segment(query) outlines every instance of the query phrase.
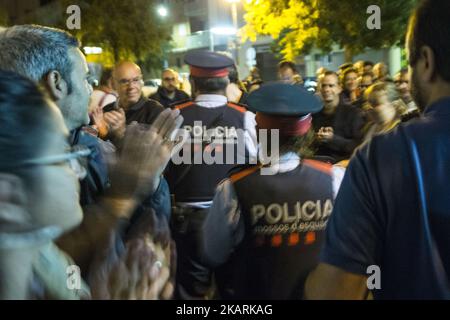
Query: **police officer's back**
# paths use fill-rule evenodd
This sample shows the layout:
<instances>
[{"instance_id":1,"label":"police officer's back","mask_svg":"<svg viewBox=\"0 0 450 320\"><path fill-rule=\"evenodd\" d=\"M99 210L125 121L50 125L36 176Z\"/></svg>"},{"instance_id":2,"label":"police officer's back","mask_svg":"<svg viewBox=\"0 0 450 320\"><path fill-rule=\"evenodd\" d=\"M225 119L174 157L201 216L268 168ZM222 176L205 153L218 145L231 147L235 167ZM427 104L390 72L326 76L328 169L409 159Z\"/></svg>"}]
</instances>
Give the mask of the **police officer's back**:
<instances>
[{"instance_id":1,"label":"police officer's back","mask_svg":"<svg viewBox=\"0 0 450 320\"><path fill-rule=\"evenodd\" d=\"M177 244L178 258L177 281L177 298L186 299L198 299L205 298L210 293L211 283L211 273L202 263L199 256L200 230L214 195L214 191L217 185L238 162L245 162L249 154L255 154L254 129L254 115L241 106L229 103L225 95L225 90L229 82L228 77L228 67L235 63L230 58L216 53L205 51L194 51L186 55L185 62L191 66L191 79L195 100L173 107L179 110L184 119L183 128L189 133L190 139L184 146L179 156L179 161L174 160L170 163L165 175L168 181L173 199L174 206L172 224L172 233ZM239 152L238 147L240 143L244 145L243 152Z\"/></svg>"},{"instance_id":2,"label":"police officer's back","mask_svg":"<svg viewBox=\"0 0 450 320\"><path fill-rule=\"evenodd\" d=\"M228 178L218 188L211 208L203 229L205 257L211 266L218 267L217 281L221 298L230 299L301 299L305 279L309 272L316 266L326 224L332 210L332 202L344 171L323 163L301 158L313 138L311 113L318 112L322 107L320 102L303 88L286 84L268 84L249 95L249 108L256 111L256 121L259 129L279 129L280 155L271 159L271 163L250 166L232 171ZM268 149L272 155L275 150L267 145L259 133L259 141L263 149Z\"/></svg>"}]
</instances>

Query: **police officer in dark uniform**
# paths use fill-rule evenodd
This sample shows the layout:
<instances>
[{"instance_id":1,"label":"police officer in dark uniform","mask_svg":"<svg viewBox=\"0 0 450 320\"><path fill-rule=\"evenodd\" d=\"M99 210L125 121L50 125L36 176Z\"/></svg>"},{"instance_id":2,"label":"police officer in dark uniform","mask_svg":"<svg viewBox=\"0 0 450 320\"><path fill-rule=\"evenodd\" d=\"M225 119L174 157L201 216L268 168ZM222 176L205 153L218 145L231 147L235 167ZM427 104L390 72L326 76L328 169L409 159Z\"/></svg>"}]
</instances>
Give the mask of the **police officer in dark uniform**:
<instances>
[{"instance_id":1,"label":"police officer in dark uniform","mask_svg":"<svg viewBox=\"0 0 450 320\"><path fill-rule=\"evenodd\" d=\"M265 85L251 94L248 99L249 109L255 111L260 146L262 150L267 149L272 154L277 151L264 141L260 129L279 130L279 137L271 136L271 140L279 138L279 156L271 159L270 164L247 166L233 172L219 186L203 228L205 260L213 267L217 267L216 278L220 296L225 299L301 299L304 282L309 272L316 266L326 223L333 207L333 202L345 169L302 158L313 138L312 121L312 114L322 110L322 104L317 98L300 86L278 83ZM260 152L262 161L264 156Z\"/></svg>"},{"instance_id":2,"label":"police officer in dark uniform","mask_svg":"<svg viewBox=\"0 0 450 320\"><path fill-rule=\"evenodd\" d=\"M200 233L202 224L213 199L215 189L220 181L226 177L229 170L239 163L244 163L250 159L256 157L256 139L254 114L248 111L242 106L228 102L225 93L225 89L229 83L228 74L228 68L234 64L233 60L224 55L207 51L192 51L185 56L185 61L190 67L191 71L190 78L194 100L174 107L179 110L184 119L183 128L190 133L189 142L185 144L181 152L182 161L172 161L169 165L165 175L168 182L173 199L172 234L177 246L177 278L176 299L204 299L211 295L211 272L203 263L200 258ZM244 146L242 153L239 146Z\"/></svg>"}]
</instances>

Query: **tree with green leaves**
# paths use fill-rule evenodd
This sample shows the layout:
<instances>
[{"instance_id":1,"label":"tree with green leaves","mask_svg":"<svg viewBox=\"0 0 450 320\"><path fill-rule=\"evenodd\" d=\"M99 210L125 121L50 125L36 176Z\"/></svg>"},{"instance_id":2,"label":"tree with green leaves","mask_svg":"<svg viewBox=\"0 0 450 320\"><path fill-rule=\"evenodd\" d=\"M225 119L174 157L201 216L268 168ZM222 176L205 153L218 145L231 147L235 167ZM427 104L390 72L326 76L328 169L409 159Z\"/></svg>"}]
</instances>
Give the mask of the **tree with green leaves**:
<instances>
[{"instance_id":1,"label":"tree with green leaves","mask_svg":"<svg viewBox=\"0 0 450 320\"><path fill-rule=\"evenodd\" d=\"M3 26L7 26L9 18L7 13L5 9L4 8L0 6L0 27Z\"/></svg>"},{"instance_id":2,"label":"tree with green leaves","mask_svg":"<svg viewBox=\"0 0 450 320\"><path fill-rule=\"evenodd\" d=\"M332 46L336 44L345 50L346 61L350 61L353 55L360 53L366 48L380 49L398 44L403 40L409 15L417 0L315 0L250 0L244 3L246 11L245 17L246 23L242 31L244 41L248 39L255 40L258 35L270 35L278 42L281 53L285 59L292 60L298 55L307 53L314 47L327 51L331 51ZM381 29L369 29L366 24L372 13L368 12L368 8L374 5L380 7Z\"/></svg>"},{"instance_id":3,"label":"tree with green leaves","mask_svg":"<svg viewBox=\"0 0 450 320\"><path fill-rule=\"evenodd\" d=\"M161 60L163 53L163 49L170 40L170 26L162 21L156 12L157 1L153 0L80 0L76 1L70 0L65 0L67 5L77 4L81 9L81 30L70 30L87 46L99 46L103 48L103 51L109 53L113 63L123 60L132 60L144 64L147 62L154 64ZM65 24L67 17L65 14L63 23Z\"/></svg>"}]
</instances>

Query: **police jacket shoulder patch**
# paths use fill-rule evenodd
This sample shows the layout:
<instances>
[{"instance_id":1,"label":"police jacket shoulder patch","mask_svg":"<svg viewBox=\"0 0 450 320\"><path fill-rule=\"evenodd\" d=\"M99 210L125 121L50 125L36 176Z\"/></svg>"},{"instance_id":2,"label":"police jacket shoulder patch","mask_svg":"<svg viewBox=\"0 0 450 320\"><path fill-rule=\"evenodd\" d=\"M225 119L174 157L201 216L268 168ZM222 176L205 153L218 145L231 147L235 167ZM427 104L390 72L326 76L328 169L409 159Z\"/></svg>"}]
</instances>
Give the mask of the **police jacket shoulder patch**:
<instances>
[{"instance_id":1,"label":"police jacket shoulder patch","mask_svg":"<svg viewBox=\"0 0 450 320\"><path fill-rule=\"evenodd\" d=\"M315 160L314 160L307 159L302 161L303 164L316 170L320 171L329 175L332 175L332 165L327 163Z\"/></svg>"},{"instance_id":2,"label":"police jacket shoulder patch","mask_svg":"<svg viewBox=\"0 0 450 320\"><path fill-rule=\"evenodd\" d=\"M238 168L241 170L236 170L236 172L234 173L230 173L230 179L232 183L234 183L246 177L259 170L262 166L260 165L248 165Z\"/></svg>"},{"instance_id":3,"label":"police jacket shoulder patch","mask_svg":"<svg viewBox=\"0 0 450 320\"><path fill-rule=\"evenodd\" d=\"M247 107L245 105L234 103L229 102L228 101L227 106L238 111L242 113L245 113L247 111Z\"/></svg>"},{"instance_id":4,"label":"police jacket shoulder patch","mask_svg":"<svg viewBox=\"0 0 450 320\"><path fill-rule=\"evenodd\" d=\"M180 104L179 102L175 105L171 106L172 109L176 109L181 110L193 105L194 105L194 102L189 100Z\"/></svg>"}]
</instances>

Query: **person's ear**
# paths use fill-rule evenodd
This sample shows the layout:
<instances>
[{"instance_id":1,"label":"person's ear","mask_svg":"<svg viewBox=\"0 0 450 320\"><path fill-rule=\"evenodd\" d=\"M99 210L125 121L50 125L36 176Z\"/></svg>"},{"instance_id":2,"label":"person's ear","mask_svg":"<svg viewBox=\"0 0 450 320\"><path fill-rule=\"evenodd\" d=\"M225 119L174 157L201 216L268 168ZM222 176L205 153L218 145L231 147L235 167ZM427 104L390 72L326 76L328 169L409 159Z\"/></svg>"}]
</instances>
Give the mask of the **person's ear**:
<instances>
[{"instance_id":1,"label":"person's ear","mask_svg":"<svg viewBox=\"0 0 450 320\"><path fill-rule=\"evenodd\" d=\"M195 85L195 83L192 77L190 75L189 77L189 81L191 88L191 94L192 92L191 96L193 97L197 95L197 89Z\"/></svg>"},{"instance_id":2,"label":"person's ear","mask_svg":"<svg viewBox=\"0 0 450 320\"><path fill-rule=\"evenodd\" d=\"M421 77L424 82L429 82L433 80L436 74L436 66L435 55L432 49L428 46L423 46L420 50L420 54L418 62L418 70Z\"/></svg>"},{"instance_id":3,"label":"person's ear","mask_svg":"<svg viewBox=\"0 0 450 320\"><path fill-rule=\"evenodd\" d=\"M114 82L112 77L108 79L107 83L108 87L114 89L112 90L116 90L114 86Z\"/></svg>"},{"instance_id":4,"label":"person's ear","mask_svg":"<svg viewBox=\"0 0 450 320\"><path fill-rule=\"evenodd\" d=\"M51 70L45 77L44 82L46 88L50 95L53 100L58 101L64 99L68 94L68 87L67 83L63 78L59 72L55 70Z\"/></svg>"},{"instance_id":5,"label":"person's ear","mask_svg":"<svg viewBox=\"0 0 450 320\"><path fill-rule=\"evenodd\" d=\"M114 91L118 92L119 87L116 80L113 78L112 77L111 83L113 90L116 90Z\"/></svg>"}]
</instances>

